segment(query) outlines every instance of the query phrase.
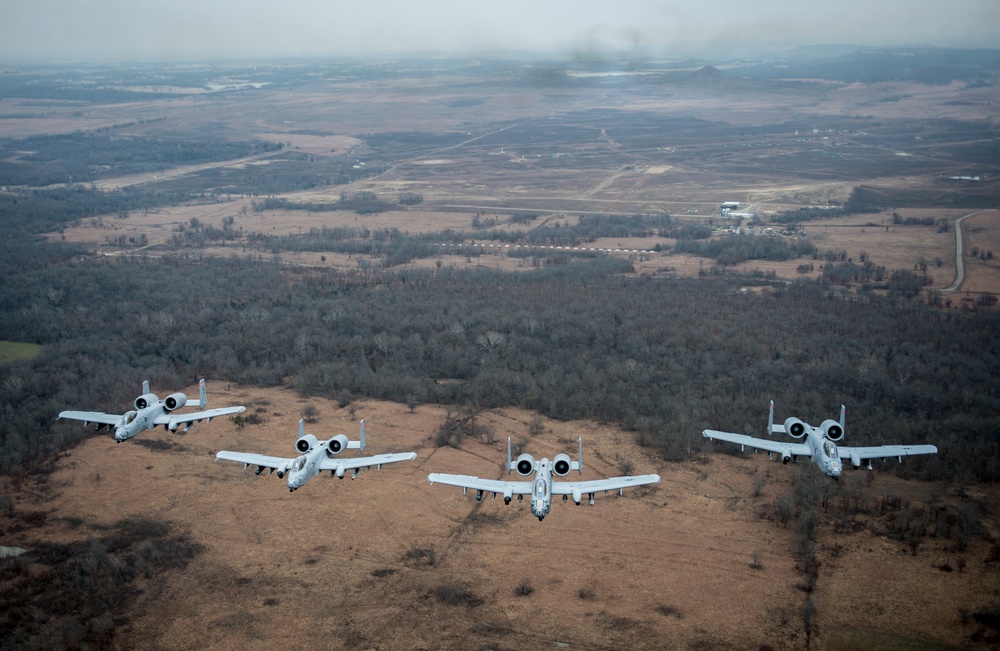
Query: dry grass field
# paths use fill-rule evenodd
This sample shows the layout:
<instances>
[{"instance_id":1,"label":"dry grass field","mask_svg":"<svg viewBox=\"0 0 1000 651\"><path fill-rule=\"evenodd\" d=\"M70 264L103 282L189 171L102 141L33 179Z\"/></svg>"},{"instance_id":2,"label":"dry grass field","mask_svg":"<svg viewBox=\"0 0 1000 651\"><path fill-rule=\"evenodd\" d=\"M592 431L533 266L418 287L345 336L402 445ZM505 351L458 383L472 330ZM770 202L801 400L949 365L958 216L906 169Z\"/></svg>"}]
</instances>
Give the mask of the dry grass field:
<instances>
[{"instance_id":1,"label":"dry grass field","mask_svg":"<svg viewBox=\"0 0 1000 651\"><path fill-rule=\"evenodd\" d=\"M125 518L163 521L201 547L187 567L139 577L115 638L118 648L235 650L308 647L342 649L929 649L996 648L1000 632L980 622L1000 613L1000 490L990 485L932 484L887 473L848 472L816 524L818 577L811 591L797 562L797 521L780 522L778 500L791 500L797 474L819 472L807 463L785 466L761 456L724 454L722 444L686 463L663 463L615 425L542 419L543 432L529 436L534 413L507 408L483 413L492 440L466 439L458 449L434 443L447 408L360 400L343 409L331 400L209 381L210 405L243 404L262 422L240 428L226 418L182 434L154 431L117 446L107 435L91 438L54 461L50 472L0 478L9 508L0 510L5 544L27 548L99 538ZM330 69L311 79L244 92L190 92L120 103L7 98L0 105L0 129L6 138L87 132L101 137L283 143L283 151L107 178L92 183L97 190L184 191L200 197L188 204L85 218L47 237L82 244L101 255L202 255L272 257L248 235L295 235L326 227L430 233L448 229L473 236L473 216L494 220L500 232L577 223L581 215L669 214L684 223L721 226L720 203L734 200L765 218L809 206L843 205L859 186L885 197L886 211L804 222L803 231L820 252L839 251L897 271L927 263L933 291L947 288L955 278L955 231L934 225L893 224L893 216L950 221L986 208L963 222L965 280L947 306L971 306L979 292L1000 293L1000 181L995 158L996 86L971 84L845 83L697 87L671 82L584 83L533 69L472 74L460 67L437 74L377 70L371 77ZM573 452L577 436L584 437L584 480L656 471L660 485L597 498L595 506L556 503L543 523L522 503L475 498L457 488L427 484L430 471L501 477L508 435L537 457ZM359 419L366 419L370 454L414 450L418 459L344 480L318 476L293 495L281 481L214 458L223 449L291 457L299 418L308 404L320 415L307 429L321 438L342 432L355 438ZM602 237L585 245L630 258L638 275L695 277L713 270L713 259L647 251L676 241L658 237ZM979 531L962 550L950 536L925 536L915 548L890 535L909 510L954 516L970 505L978 509ZM547 263L548 250L524 259L497 245L474 257L451 251L406 263L413 266L529 271ZM294 204L327 203L364 191L394 204L405 193L420 194L421 203L361 216L352 211L254 210L254 203L277 197ZM789 279L820 276L823 259L749 261L731 268ZM333 252L280 253L282 262L343 271L381 262ZM229 219L237 238L176 249L171 239L194 221L220 229ZM538 215L525 226L508 223L518 212ZM851 432L848 444L865 445L864 432ZM981 174L975 183L948 178Z\"/></svg>"},{"instance_id":2,"label":"dry grass field","mask_svg":"<svg viewBox=\"0 0 1000 651\"><path fill-rule=\"evenodd\" d=\"M891 226L891 214L952 220L971 211L946 207L950 199L972 193L987 209L999 203L994 164L985 148L991 134L981 126L994 118L995 88L973 84L864 83L809 83L778 88L762 84L692 86L681 83L626 83L622 86L530 83L512 78L509 71L485 71L479 78L461 66L429 76L318 76L292 88L265 88L253 92L181 94L134 102L85 105L49 100L6 100L0 122L8 136L113 129L117 137L214 138L282 142L284 152L100 180L96 187L162 189L226 187L235 177L286 174L324 174L337 165L377 170L343 183L322 183L277 194L291 203L335 203L342 193L371 192L391 202L401 193L419 193L423 203L373 215L274 209L255 214L249 196L220 191L211 203L164 208L147 214L87 219L57 235L107 254L127 253L141 245L113 244L113 238L146 236L145 253L162 252L176 229L194 219L219 228L226 217L243 234L288 235L323 227L393 229L414 234L448 230L472 232L472 215L498 218L500 231L513 229L504 222L515 211L536 213L545 222L573 223L581 214L670 214L688 223L719 222L718 209L722 201L735 200L764 216L805 206L842 204L860 184L893 197L887 213L805 223L806 231L820 250L845 250L856 262L861 251L886 269L911 269L923 258L937 290L954 280L953 235L931 226ZM713 266L711 261L658 255L635 260L638 273L695 275ZM476 259L442 256L441 265L531 269L533 263L488 255ZM971 266L964 292L999 291L994 262ZM346 255L282 254L289 263L353 269L358 261ZM796 279L798 264L751 261L736 270L770 272ZM999 237L996 220L983 216L969 236L988 243ZM592 243L593 247L652 248L660 239L624 242L610 238ZM209 246L209 254L260 253L239 241ZM949 181L955 175L982 175L981 182ZM414 265L437 265L439 260L419 260Z\"/></svg>"},{"instance_id":3,"label":"dry grass field","mask_svg":"<svg viewBox=\"0 0 1000 651\"><path fill-rule=\"evenodd\" d=\"M926 540L916 552L882 534L883 518L861 515L850 533L833 533L830 513L820 513L818 582L810 595L802 591L794 553L795 521L784 527L770 514L779 495L790 491L797 467L712 452L699 463L663 464L638 447L629 433L597 423L544 421L543 433L529 437L530 413L511 408L482 414L495 442L466 439L460 449L435 447L433 437L446 412L439 407L360 401L350 410L323 399L302 399L290 391L209 386L211 404L243 404L264 423L239 428L224 418L181 435L154 430L121 445L96 436L60 458L44 485L29 481L12 493L18 513L47 512L47 525L9 536L2 543L31 549L41 541L68 542L94 536L94 527L132 517L166 521L204 548L184 570L169 570L138 582L141 590L124 615L130 622L117 639L122 648L179 649L265 649L279 646L378 649L577 649L804 648L803 605L809 596L815 609L812 645L821 648L951 648L967 645L977 626L962 622L959 612L993 608L1000 586L1000 570L986 561L990 544L978 537L960 554L948 540ZM544 522L536 521L525 504L464 495L459 488L427 484L427 472L451 472L500 478L506 436L527 442L524 450L538 457L573 451L576 436L584 437L584 479L614 476L627 463L635 473L659 472L660 485L597 498L595 506L556 503ZM341 431L355 438L360 417L366 419L370 454L415 450L417 460L362 473L356 480L317 476L293 495L280 480L213 458L220 448L292 457L298 417L308 403L319 416L306 430L324 438ZM870 486L863 470L845 477L844 486L873 504L892 494L912 504L960 504L957 487L902 480L881 472ZM983 509L983 526L990 536L1000 534L996 489L968 489ZM968 561L964 571L941 571L943 562L955 566L960 556Z\"/></svg>"},{"instance_id":4,"label":"dry grass field","mask_svg":"<svg viewBox=\"0 0 1000 651\"><path fill-rule=\"evenodd\" d=\"M997 293L1000 288L1000 240L1000 211L988 211L962 221L962 231L965 244L965 280L958 291L973 293L984 292ZM978 249L981 253L979 257L971 257L972 249ZM992 253L987 259L982 256L983 252Z\"/></svg>"},{"instance_id":5,"label":"dry grass field","mask_svg":"<svg viewBox=\"0 0 1000 651\"><path fill-rule=\"evenodd\" d=\"M136 250L114 244L115 238L148 238L144 250L154 253L167 247L179 227L188 225L192 218L221 229L224 217L232 216L235 230L287 236L325 227L384 229L399 228L412 234L451 230L472 233L471 214L453 212L412 210L361 216L349 211L315 212L282 210L257 213L249 210L249 198L202 205L172 207L119 219L86 220L51 237L85 244L106 255L116 255ZM820 252L845 250L849 258L858 262L863 254L875 264L891 269L912 270L924 262L933 281L929 288L942 290L955 280L955 228L942 233L937 225L893 225L893 211L904 217L946 219L951 223L970 211L950 209L901 209L874 215L864 214L806 223L803 230ZM959 292L1000 292L1000 212L987 212L965 221L966 278ZM635 261L636 273L693 277L713 267L714 261L689 255L650 252L656 246L671 247L673 239L652 237L648 238L600 238L583 246L599 249L617 249ZM446 246L440 256L414 261L412 265L426 267L440 265L457 268L480 266L511 271L534 269L531 259L508 257L509 247L491 245L477 258L449 254ZM813 271L802 275L797 268L812 261L804 258L784 262L750 261L734 266L737 272L773 272L780 278L820 277L823 260L815 261ZM305 253L283 252L280 258L288 263L346 270L358 268L356 258L345 254L313 252ZM245 237L222 246L210 246L202 252L217 255L271 255L247 244ZM974 246L982 252L995 251L993 259L968 258ZM563 223L575 223L577 217L564 214L557 219ZM683 220L693 222L708 220L687 215ZM545 258L545 251L539 251L539 258ZM648 251L641 255L629 251Z\"/></svg>"}]
</instances>

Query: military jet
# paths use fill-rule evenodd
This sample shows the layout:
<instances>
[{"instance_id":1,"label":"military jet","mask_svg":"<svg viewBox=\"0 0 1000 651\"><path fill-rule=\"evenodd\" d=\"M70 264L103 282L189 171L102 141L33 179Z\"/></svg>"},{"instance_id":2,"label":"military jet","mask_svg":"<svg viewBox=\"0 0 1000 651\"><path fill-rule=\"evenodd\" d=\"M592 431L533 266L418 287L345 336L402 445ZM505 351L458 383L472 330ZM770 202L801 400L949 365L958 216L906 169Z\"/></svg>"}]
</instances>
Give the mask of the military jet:
<instances>
[{"instance_id":1,"label":"military jet","mask_svg":"<svg viewBox=\"0 0 1000 651\"><path fill-rule=\"evenodd\" d=\"M564 477L576 469L582 476L582 437L578 441L578 461L572 461L567 454L557 454L551 462L547 457L538 461L525 452L512 461L511 441L508 437L507 463L508 475L514 470L524 477L534 474L534 479L530 481L509 481L482 479L474 476L433 473L428 475L428 481L462 487L466 493L469 488L476 490L476 501L482 500L484 492L492 492L494 500L498 493L503 495L504 503L509 504L515 494L520 502L525 494L529 496L531 511L541 522L549 512L553 495L562 495L565 503L570 495L576 505L580 506L583 494L589 494L589 503L593 506L595 493L617 489L621 493L624 488L656 483L660 480L659 475L654 474L585 481L555 481L552 476Z\"/></svg>"},{"instance_id":2,"label":"military jet","mask_svg":"<svg viewBox=\"0 0 1000 651\"><path fill-rule=\"evenodd\" d=\"M80 420L86 424L95 423L98 431L105 427L114 428L114 438L119 443L135 436L141 432L162 424L167 431L176 432L179 425L183 424L185 433L196 423L206 420L210 422L213 418L245 411L245 406L236 406L204 410L207 402L205 379L200 379L199 384L199 403L189 401L185 394L179 392L171 394L162 400L150 392L148 379L142 383L142 394L134 400L135 410L131 410L122 415L83 411L62 411L57 417ZM201 411L184 413L175 412L183 407L197 405Z\"/></svg>"},{"instance_id":3,"label":"military jet","mask_svg":"<svg viewBox=\"0 0 1000 651\"><path fill-rule=\"evenodd\" d=\"M299 436L295 444L296 449L301 455L295 458L285 458L229 451L219 451L215 458L244 463L244 469L256 464L255 474L259 475L266 469L270 469L270 473L277 471L279 479L288 474L287 484L290 491L295 491L303 485L312 477L322 471L329 470L331 475L342 479L347 470L353 469L352 479L357 477L361 468L367 469L374 465L379 469L385 464L415 459L416 454L412 452L387 454L338 460L333 458L345 449L358 449L363 452L366 444L364 419L360 424L360 436L358 441L349 441L345 435L339 434L326 441L319 441L314 435L305 433L304 422L299 420Z\"/></svg>"},{"instance_id":4,"label":"military jet","mask_svg":"<svg viewBox=\"0 0 1000 651\"><path fill-rule=\"evenodd\" d=\"M894 445L863 447L838 446L836 442L842 440L846 431L846 409L842 404L839 422L828 418L817 428L794 417L787 418L783 424L774 425L774 404L771 400L768 424L768 434L785 433L796 439L806 438L804 443L789 443L756 438L745 435L706 429L702 433L704 437L738 444L767 452L770 459L774 453L779 455L783 464L802 456L808 456L826 474L838 480L843 470L843 459L848 459L855 469L860 468L862 460L868 460L867 468L871 470L871 459L897 457L901 463L903 456L923 454L936 454L939 450L933 445Z\"/></svg>"}]
</instances>

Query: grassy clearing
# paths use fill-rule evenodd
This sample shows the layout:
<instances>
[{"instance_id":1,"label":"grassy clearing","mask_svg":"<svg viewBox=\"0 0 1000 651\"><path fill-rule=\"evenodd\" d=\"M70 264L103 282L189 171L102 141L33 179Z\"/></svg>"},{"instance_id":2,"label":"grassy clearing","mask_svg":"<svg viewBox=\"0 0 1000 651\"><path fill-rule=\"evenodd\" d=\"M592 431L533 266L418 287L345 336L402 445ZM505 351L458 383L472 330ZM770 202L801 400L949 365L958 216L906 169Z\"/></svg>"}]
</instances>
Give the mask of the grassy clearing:
<instances>
[{"instance_id":1,"label":"grassy clearing","mask_svg":"<svg viewBox=\"0 0 1000 651\"><path fill-rule=\"evenodd\" d=\"M42 348L40 345L20 342L6 341L0 341L0 363L15 361L32 358L39 353Z\"/></svg>"}]
</instances>

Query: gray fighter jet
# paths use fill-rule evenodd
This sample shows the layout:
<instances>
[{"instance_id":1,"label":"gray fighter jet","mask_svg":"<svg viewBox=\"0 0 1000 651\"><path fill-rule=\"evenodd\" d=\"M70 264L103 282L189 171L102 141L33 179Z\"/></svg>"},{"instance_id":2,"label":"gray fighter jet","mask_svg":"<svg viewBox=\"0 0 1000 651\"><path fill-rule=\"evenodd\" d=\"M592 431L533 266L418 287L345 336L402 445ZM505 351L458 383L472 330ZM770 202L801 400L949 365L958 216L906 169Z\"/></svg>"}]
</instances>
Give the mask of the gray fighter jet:
<instances>
[{"instance_id":1,"label":"gray fighter jet","mask_svg":"<svg viewBox=\"0 0 1000 651\"><path fill-rule=\"evenodd\" d=\"M245 407L241 406L218 408L204 411L207 401L205 380L201 379L199 383L199 403L189 402L185 394L179 392L171 394L162 400L150 392L148 379L142 383L142 394L134 400L135 410L131 410L122 415L99 412L79 411L62 411L57 417L84 421L85 424L96 423L96 431L105 427L114 428L114 437L117 443L132 438L141 432L162 425L167 431L175 432L180 424L185 426L183 431L188 431L196 423L206 420L210 422L213 418L245 411ZM201 411L185 413L175 411L186 406L198 406Z\"/></svg>"},{"instance_id":2,"label":"gray fighter jet","mask_svg":"<svg viewBox=\"0 0 1000 651\"><path fill-rule=\"evenodd\" d=\"M315 475L326 470L342 479L347 471L353 469L352 479L357 477L361 468L369 469L373 465L379 469L385 464L415 459L416 454L412 452L375 455L376 456L339 459L333 458L345 449L357 449L363 452L366 444L364 419L360 424L360 436L358 441L349 441L345 435L339 434L326 441L319 441L314 435L305 433L304 422L299 420L299 437L294 445L300 456L293 458L285 458L229 451L219 451L215 458L244 463L244 468L257 465L256 474L260 475L265 469L270 469L270 473L277 471L279 479L288 474L287 484L290 491L295 491Z\"/></svg>"},{"instance_id":3,"label":"gray fighter jet","mask_svg":"<svg viewBox=\"0 0 1000 651\"><path fill-rule=\"evenodd\" d=\"M842 404L839 422L828 418L818 427L811 426L797 418L791 417L785 420L784 424L774 425L774 404L771 400L767 433L786 433L797 440L805 437L805 443L789 443L756 438L745 435L706 429L702 433L705 438L725 441L766 451L769 457L777 453L784 464L801 456L808 456L826 474L838 480L843 470L843 459L848 459L855 469L860 468L863 459L868 461L867 468L871 469L871 459L897 457L901 463L903 456L922 454L936 454L939 450L933 445L894 445L863 447L838 446L836 442L842 440L846 431L846 409Z\"/></svg>"},{"instance_id":4,"label":"gray fighter jet","mask_svg":"<svg viewBox=\"0 0 1000 651\"><path fill-rule=\"evenodd\" d=\"M525 494L529 496L531 511L541 522L549 512L553 495L562 495L564 503L571 496L576 505L580 506L583 494L589 494L589 503L593 506L595 493L619 489L620 494L624 488L656 483L660 480L659 475L653 474L584 481L555 481L552 476L564 477L576 469L582 476L582 437L578 441L578 461L572 461L567 454L557 454L551 462L547 457L538 461L525 452L512 461L511 441L508 437L507 463L508 475L514 470L524 477L534 474L534 479L530 481L508 481L484 479L473 476L436 473L428 474L430 483L441 483L461 487L466 491L470 488L476 490L476 501L482 500L484 492L492 492L494 500L498 493L502 495L505 504L509 504L515 494L520 502Z\"/></svg>"}]
</instances>

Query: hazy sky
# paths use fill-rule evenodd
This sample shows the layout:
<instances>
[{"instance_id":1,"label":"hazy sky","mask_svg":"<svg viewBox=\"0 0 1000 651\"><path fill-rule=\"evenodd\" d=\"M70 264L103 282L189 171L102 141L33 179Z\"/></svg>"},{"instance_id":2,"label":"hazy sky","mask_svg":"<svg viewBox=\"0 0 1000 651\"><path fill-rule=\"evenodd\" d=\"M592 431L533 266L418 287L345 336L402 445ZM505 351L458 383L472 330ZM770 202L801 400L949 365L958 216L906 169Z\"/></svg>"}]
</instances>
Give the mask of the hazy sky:
<instances>
[{"instance_id":1,"label":"hazy sky","mask_svg":"<svg viewBox=\"0 0 1000 651\"><path fill-rule=\"evenodd\" d=\"M473 0L117 0L0 0L0 58L84 58L116 56L122 59L173 56L370 54L384 51L545 50L568 54L675 54L692 45L739 44L776 47L814 43L888 44L915 43L1000 47L1000 0L672 0L503 0L492 2Z\"/></svg>"}]
</instances>

